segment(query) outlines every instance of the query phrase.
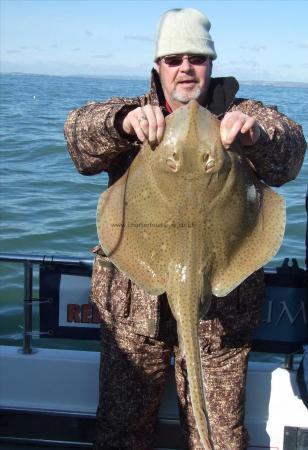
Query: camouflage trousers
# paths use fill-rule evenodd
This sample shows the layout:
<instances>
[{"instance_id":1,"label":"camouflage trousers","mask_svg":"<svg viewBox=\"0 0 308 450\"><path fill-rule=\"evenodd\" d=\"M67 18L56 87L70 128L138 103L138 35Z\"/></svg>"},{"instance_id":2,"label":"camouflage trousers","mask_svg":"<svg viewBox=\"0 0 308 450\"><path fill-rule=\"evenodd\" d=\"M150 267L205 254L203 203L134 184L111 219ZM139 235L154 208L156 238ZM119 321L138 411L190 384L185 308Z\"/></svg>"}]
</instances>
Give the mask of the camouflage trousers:
<instances>
[{"instance_id":1,"label":"camouflage trousers","mask_svg":"<svg viewBox=\"0 0 308 450\"><path fill-rule=\"evenodd\" d=\"M133 333L131 329L122 324L102 325L102 346L100 376L100 396L97 414L97 437L93 448L108 450L151 450L154 445L158 411L170 364L171 355L175 354L175 373L179 404L180 419L186 450L203 450L196 428L190 400L185 361L178 347L176 323L173 318L166 299L162 295L161 302L160 329L156 339L151 338ZM216 298L205 320L200 321L199 334L203 374L206 392L206 401L213 442L215 450L246 450L248 443L248 436L244 424L245 385L251 331L259 320L261 304L260 298L246 305L238 305L238 299L235 291L234 297Z\"/></svg>"}]
</instances>

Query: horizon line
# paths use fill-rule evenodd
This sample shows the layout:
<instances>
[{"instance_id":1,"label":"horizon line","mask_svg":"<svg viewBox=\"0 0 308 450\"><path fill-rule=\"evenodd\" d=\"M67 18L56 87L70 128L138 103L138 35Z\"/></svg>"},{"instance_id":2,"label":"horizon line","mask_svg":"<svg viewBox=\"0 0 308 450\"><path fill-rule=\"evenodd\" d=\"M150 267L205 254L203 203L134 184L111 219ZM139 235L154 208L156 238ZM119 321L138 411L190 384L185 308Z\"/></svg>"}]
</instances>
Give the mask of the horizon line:
<instances>
[{"instance_id":1,"label":"horizon line","mask_svg":"<svg viewBox=\"0 0 308 450\"><path fill-rule=\"evenodd\" d=\"M149 80L151 76L142 75L116 74L64 74L66 75L29 72L11 71L6 71L0 70L0 75L25 75L42 76L55 77L68 78L72 77L81 78L103 78L108 79L113 78L128 79L145 80L145 81ZM255 79L242 80L238 79L239 83L246 84L256 84L260 83L265 84L275 84L293 86L308 86L308 82L300 81L290 81ZM212 77L215 78L222 78L220 77Z\"/></svg>"}]
</instances>

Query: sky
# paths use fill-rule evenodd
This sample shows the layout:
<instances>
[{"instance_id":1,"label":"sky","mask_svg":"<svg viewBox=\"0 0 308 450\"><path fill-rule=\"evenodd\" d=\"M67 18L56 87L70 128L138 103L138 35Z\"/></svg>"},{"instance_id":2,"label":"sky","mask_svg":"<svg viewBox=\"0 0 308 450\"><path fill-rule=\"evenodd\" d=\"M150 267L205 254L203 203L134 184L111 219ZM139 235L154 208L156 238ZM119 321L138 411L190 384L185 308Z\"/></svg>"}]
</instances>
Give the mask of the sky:
<instances>
[{"instance_id":1,"label":"sky","mask_svg":"<svg viewBox=\"0 0 308 450\"><path fill-rule=\"evenodd\" d=\"M157 22L162 14L169 9L189 7L198 9L207 15L212 24L211 31L218 57L214 63L213 76L235 76L241 81L255 80L272 81L308 82L308 0L199 0L193 1L173 0L0 0L0 72L18 72L57 75L92 75L96 76L115 75L148 77L152 66Z\"/></svg>"}]
</instances>

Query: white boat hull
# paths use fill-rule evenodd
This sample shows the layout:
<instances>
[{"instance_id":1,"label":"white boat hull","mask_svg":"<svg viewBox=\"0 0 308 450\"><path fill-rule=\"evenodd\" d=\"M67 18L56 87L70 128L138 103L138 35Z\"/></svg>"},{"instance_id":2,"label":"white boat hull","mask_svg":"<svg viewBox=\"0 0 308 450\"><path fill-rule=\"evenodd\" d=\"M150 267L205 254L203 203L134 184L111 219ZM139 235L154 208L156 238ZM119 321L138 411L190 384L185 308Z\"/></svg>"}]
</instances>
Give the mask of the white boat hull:
<instances>
[{"instance_id":1,"label":"white boat hull","mask_svg":"<svg viewBox=\"0 0 308 450\"><path fill-rule=\"evenodd\" d=\"M1 354L0 365L0 409L10 411L26 411L31 412L82 416L94 419L98 400L99 353L86 351L47 349L41 349L30 355L23 355L17 347L3 345L0 349ZM266 355L262 361L250 361L247 382L246 409L246 417L245 421L250 435L250 443L249 450L264 449L283 450L285 427L308 428L308 412L301 400L297 388L295 371L282 368L283 358ZM171 375L163 397L159 414L161 422L179 423L175 385L171 369Z\"/></svg>"}]
</instances>

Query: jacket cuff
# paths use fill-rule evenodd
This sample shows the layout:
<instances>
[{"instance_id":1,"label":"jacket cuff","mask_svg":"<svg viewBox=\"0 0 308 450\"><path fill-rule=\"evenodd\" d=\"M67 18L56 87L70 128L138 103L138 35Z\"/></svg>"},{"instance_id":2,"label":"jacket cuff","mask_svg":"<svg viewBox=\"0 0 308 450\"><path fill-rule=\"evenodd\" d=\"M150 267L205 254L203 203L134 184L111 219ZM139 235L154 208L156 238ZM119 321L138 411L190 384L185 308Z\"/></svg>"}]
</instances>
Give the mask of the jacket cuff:
<instances>
[{"instance_id":1,"label":"jacket cuff","mask_svg":"<svg viewBox=\"0 0 308 450\"><path fill-rule=\"evenodd\" d=\"M261 132L259 137L255 144L256 145L260 145L262 146L270 144L271 140L270 137L263 126L259 123L258 122L259 129L260 127L260 132Z\"/></svg>"},{"instance_id":2,"label":"jacket cuff","mask_svg":"<svg viewBox=\"0 0 308 450\"><path fill-rule=\"evenodd\" d=\"M131 142L135 142L137 140L135 135L131 135L127 133L123 130L123 122L128 113L133 110L138 106L135 105L125 105L115 114L114 123L114 127L116 131L119 135L120 137L124 138L131 143Z\"/></svg>"}]
</instances>

